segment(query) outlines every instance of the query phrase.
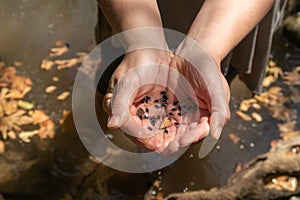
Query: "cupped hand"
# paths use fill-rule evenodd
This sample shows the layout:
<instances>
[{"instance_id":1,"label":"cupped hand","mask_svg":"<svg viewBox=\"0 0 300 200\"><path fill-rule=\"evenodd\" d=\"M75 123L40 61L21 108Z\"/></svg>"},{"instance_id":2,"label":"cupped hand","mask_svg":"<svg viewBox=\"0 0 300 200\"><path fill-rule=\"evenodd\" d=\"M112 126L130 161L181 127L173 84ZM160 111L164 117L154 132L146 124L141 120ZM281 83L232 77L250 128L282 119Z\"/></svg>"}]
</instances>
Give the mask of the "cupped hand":
<instances>
[{"instance_id":1,"label":"cupped hand","mask_svg":"<svg viewBox=\"0 0 300 200\"><path fill-rule=\"evenodd\" d=\"M182 106L185 104L186 109L180 116L176 115L175 118L179 125L175 127L175 138L169 142L168 146L165 150L166 155L177 151L181 148L196 142L209 135L217 141L219 138L224 126L230 117L229 103L230 93L228 84L221 72L219 62L214 60L205 50L201 45L191 38L186 38L178 48L175 55L170 62L170 66L168 82L168 88L177 88L175 93L169 95L173 102L178 99L178 95L183 99L189 98L190 103L183 102ZM194 93L194 97L189 96L191 95L184 82L188 82ZM197 104L197 110L191 113L188 108L192 106L193 109ZM175 109L172 106L168 109ZM179 75L180 73L184 78Z\"/></svg>"},{"instance_id":2,"label":"cupped hand","mask_svg":"<svg viewBox=\"0 0 300 200\"><path fill-rule=\"evenodd\" d=\"M149 112L156 112L156 116L163 115L164 107L163 107L157 111L152 111L156 103L153 101L160 99L163 95L167 81L170 58L170 53L166 51L154 49L144 49L140 50L132 51L125 55L123 60L113 74L110 80L108 89L103 102L103 107L109 115L107 126L112 129L120 128L127 134L135 138L146 147L153 150L158 150L163 149L167 146L168 142L174 138L174 135L169 134L169 135L164 134L164 130L157 128L150 119Z\"/></svg>"}]
</instances>

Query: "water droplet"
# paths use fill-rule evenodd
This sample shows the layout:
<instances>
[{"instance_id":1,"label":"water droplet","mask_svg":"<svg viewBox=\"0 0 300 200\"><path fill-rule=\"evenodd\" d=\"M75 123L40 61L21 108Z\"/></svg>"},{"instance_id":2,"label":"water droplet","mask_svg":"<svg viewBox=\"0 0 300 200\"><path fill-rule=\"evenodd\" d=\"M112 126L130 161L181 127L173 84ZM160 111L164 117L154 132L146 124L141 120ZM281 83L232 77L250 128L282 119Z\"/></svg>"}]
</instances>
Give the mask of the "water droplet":
<instances>
[{"instance_id":1,"label":"water droplet","mask_svg":"<svg viewBox=\"0 0 300 200\"><path fill-rule=\"evenodd\" d=\"M108 133L107 135L106 133L106 138L111 139L115 138L114 137L112 134Z\"/></svg>"},{"instance_id":2,"label":"water droplet","mask_svg":"<svg viewBox=\"0 0 300 200\"><path fill-rule=\"evenodd\" d=\"M161 175L163 173L160 171L158 171L157 175Z\"/></svg>"},{"instance_id":3,"label":"water droplet","mask_svg":"<svg viewBox=\"0 0 300 200\"><path fill-rule=\"evenodd\" d=\"M244 145L242 143L239 147L240 149L244 149Z\"/></svg>"},{"instance_id":4,"label":"water droplet","mask_svg":"<svg viewBox=\"0 0 300 200\"><path fill-rule=\"evenodd\" d=\"M155 190L152 190L151 193L154 197L157 193Z\"/></svg>"},{"instance_id":5,"label":"water droplet","mask_svg":"<svg viewBox=\"0 0 300 200\"><path fill-rule=\"evenodd\" d=\"M190 153L189 158L193 158L194 156L195 155L191 154Z\"/></svg>"},{"instance_id":6,"label":"water droplet","mask_svg":"<svg viewBox=\"0 0 300 200\"><path fill-rule=\"evenodd\" d=\"M188 191L188 188L186 186L183 190L184 193Z\"/></svg>"},{"instance_id":7,"label":"water droplet","mask_svg":"<svg viewBox=\"0 0 300 200\"><path fill-rule=\"evenodd\" d=\"M219 150L221 149L221 146L220 145L216 145L216 149Z\"/></svg>"},{"instance_id":8,"label":"water droplet","mask_svg":"<svg viewBox=\"0 0 300 200\"><path fill-rule=\"evenodd\" d=\"M158 190L161 191L162 191L162 187L159 187Z\"/></svg>"},{"instance_id":9,"label":"water droplet","mask_svg":"<svg viewBox=\"0 0 300 200\"><path fill-rule=\"evenodd\" d=\"M48 26L49 29L50 27L50 29L54 27L55 25L54 21L52 24L51 22Z\"/></svg>"},{"instance_id":10,"label":"water droplet","mask_svg":"<svg viewBox=\"0 0 300 200\"><path fill-rule=\"evenodd\" d=\"M254 143L250 143L249 146L252 148L255 146Z\"/></svg>"}]
</instances>

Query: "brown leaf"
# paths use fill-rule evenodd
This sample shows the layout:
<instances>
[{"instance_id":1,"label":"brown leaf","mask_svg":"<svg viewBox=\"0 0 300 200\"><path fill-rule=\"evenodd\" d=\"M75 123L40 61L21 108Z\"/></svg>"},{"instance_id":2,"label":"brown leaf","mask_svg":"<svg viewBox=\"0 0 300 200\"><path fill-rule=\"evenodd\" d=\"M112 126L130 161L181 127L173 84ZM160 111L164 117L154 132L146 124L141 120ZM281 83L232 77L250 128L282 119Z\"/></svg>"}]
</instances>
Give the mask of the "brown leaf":
<instances>
[{"instance_id":1,"label":"brown leaf","mask_svg":"<svg viewBox=\"0 0 300 200\"><path fill-rule=\"evenodd\" d=\"M71 112L71 110L63 110L62 116L59 120L59 124L62 125L65 121L67 117L68 117Z\"/></svg>"},{"instance_id":2,"label":"brown leaf","mask_svg":"<svg viewBox=\"0 0 300 200\"><path fill-rule=\"evenodd\" d=\"M0 154L3 154L5 150L5 144L1 139L0 141Z\"/></svg>"},{"instance_id":3,"label":"brown leaf","mask_svg":"<svg viewBox=\"0 0 300 200\"><path fill-rule=\"evenodd\" d=\"M51 85L51 86L46 87L45 92L46 93L51 93L55 91L56 90L56 86Z\"/></svg>"},{"instance_id":4,"label":"brown leaf","mask_svg":"<svg viewBox=\"0 0 300 200\"><path fill-rule=\"evenodd\" d=\"M33 108L34 106L34 104L32 103L21 100L18 101L18 105L21 109L22 108L26 110L29 110Z\"/></svg>"},{"instance_id":5,"label":"brown leaf","mask_svg":"<svg viewBox=\"0 0 300 200\"><path fill-rule=\"evenodd\" d=\"M54 65L54 62L46 59L45 59L42 61L41 68L47 70L51 70Z\"/></svg>"},{"instance_id":6,"label":"brown leaf","mask_svg":"<svg viewBox=\"0 0 300 200\"><path fill-rule=\"evenodd\" d=\"M17 136L24 142L28 143L32 140L29 138L33 137L33 136L38 134L39 132L38 130L35 130L31 131L23 131Z\"/></svg>"},{"instance_id":7,"label":"brown leaf","mask_svg":"<svg viewBox=\"0 0 300 200\"><path fill-rule=\"evenodd\" d=\"M250 114L252 115L251 116L258 122L262 122L263 120L260 114L259 114L255 112L254 112Z\"/></svg>"},{"instance_id":8,"label":"brown leaf","mask_svg":"<svg viewBox=\"0 0 300 200\"><path fill-rule=\"evenodd\" d=\"M50 57L54 57L63 55L64 54L69 51L68 47L66 46L62 46L64 47L51 48L50 51L53 52L49 54Z\"/></svg>"},{"instance_id":9,"label":"brown leaf","mask_svg":"<svg viewBox=\"0 0 300 200\"><path fill-rule=\"evenodd\" d=\"M231 133L228 135L231 140L234 144L237 144L240 140L240 138L233 133Z\"/></svg>"},{"instance_id":10,"label":"brown leaf","mask_svg":"<svg viewBox=\"0 0 300 200\"><path fill-rule=\"evenodd\" d=\"M38 132L40 138L42 139L49 138L53 138L55 134L54 130L55 126L54 122L53 121L49 119L49 120L44 121L41 123L40 124L40 128Z\"/></svg>"},{"instance_id":11,"label":"brown leaf","mask_svg":"<svg viewBox=\"0 0 300 200\"><path fill-rule=\"evenodd\" d=\"M245 113L244 113L241 111L237 110L236 113L239 117L240 117L245 121L251 121L252 119L250 116Z\"/></svg>"},{"instance_id":12,"label":"brown leaf","mask_svg":"<svg viewBox=\"0 0 300 200\"><path fill-rule=\"evenodd\" d=\"M61 101L66 99L70 94L71 93L66 91L62 93L58 96L57 95L57 100L60 100Z\"/></svg>"},{"instance_id":13,"label":"brown leaf","mask_svg":"<svg viewBox=\"0 0 300 200\"><path fill-rule=\"evenodd\" d=\"M281 133L280 136L284 139L282 140L287 140L292 139L298 136L299 136L300 132L298 131L293 131L291 132Z\"/></svg>"},{"instance_id":14,"label":"brown leaf","mask_svg":"<svg viewBox=\"0 0 300 200\"><path fill-rule=\"evenodd\" d=\"M33 121L32 123L35 125L40 123L49 119L49 115L48 117L43 110L35 110L31 113L30 113L32 117Z\"/></svg>"},{"instance_id":15,"label":"brown leaf","mask_svg":"<svg viewBox=\"0 0 300 200\"><path fill-rule=\"evenodd\" d=\"M11 100L12 101L4 102L2 100L2 106L6 115L9 115L17 111L18 106L17 101Z\"/></svg>"}]
</instances>

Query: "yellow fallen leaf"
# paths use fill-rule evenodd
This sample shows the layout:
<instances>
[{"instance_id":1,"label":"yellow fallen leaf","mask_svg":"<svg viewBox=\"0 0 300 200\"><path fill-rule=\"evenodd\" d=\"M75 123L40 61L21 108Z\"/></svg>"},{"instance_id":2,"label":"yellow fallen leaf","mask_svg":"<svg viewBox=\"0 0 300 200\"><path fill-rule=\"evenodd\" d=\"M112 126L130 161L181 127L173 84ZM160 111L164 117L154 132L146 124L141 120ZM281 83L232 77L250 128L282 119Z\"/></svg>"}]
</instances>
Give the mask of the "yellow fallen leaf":
<instances>
[{"instance_id":1,"label":"yellow fallen leaf","mask_svg":"<svg viewBox=\"0 0 300 200\"><path fill-rule=\"evenodd\" d=\"M17 62L14 62L14 66L19 67L23 65L23 63L19 61L15 61Z\"/></svg>"},{"instance_id":2,"label":"yellow fallen leaf","mask_svg":"<svg viewBox=\"0 0 300 200\"><path fill-rule=\"evenodd\" d=\"M249 105L248 101L243 101L240 103L239 110L246 112L246 110L247 112L250 107L250 103Z\"/></svg>"},{"instance_id":3,"label":"yellow fallen leaf","mask_svg":"<svg viewBox=\"0 0 300 200\"><path fill-rule=\"evenodd\" d=\"M257 110L261 109L261 107L258 103L254 103L253 105L252 103L252 107Z\"/></svg>"},{"instance_id":4,"label":"yellow fallen leaf","mask_svg":"<svg viewBox=\"0 0 300 200\"><path fill-rule=\"evenodd\" d=\"M55 82L59 81L59 78L55 76L53 78L52 76L52 81Z\"/></svg>"},{"instance_id":5,"label":"yellow fallen leaf","mask_svg":"<svg viewBox=\"0 0 300 200\"><path fill-rule=\"evenodd\" d=\"M231 140L234 144L237 144L240 140L240 138L233 133L231 133L228 135Z\"/></svg>"},{"instance_id":6,"label":"yellow fallen leaf","mask_svg":"<svg viewBox=\"0 0 300 200\"><path fill-rule=\"evenodd\" d=\"M57 95L57 100L61 100L61 101L66 99L70 94L70 92L66 92L68 91L61 93L58 97Z\"/></svg>"},{"instance_id":7,"label":"yellow fallen leaf","mask_svg":"<svg viewBox=\"0 0 300 200\"><path fill-rule=\"evenodd\" d=\"M18 107L17 101L11 100L13 101L3 102L2 101L2 105L6 115L10 115L15 112L17 111L17 107Z\"/></svg>"},{"instance_id":8,"label":"yellow fallen leaf","mask_svg":"<svg viewBox=\"0 0 300 200\"><path fill-rule=\"evenodd\" d=\"M251 116L258 122L262 122L263 120L260 114L259 114L255 112L254 112L250 114L252 115Z\"/></svg>"},{"instance_id":9,"label":"yellow fallen leaf","mask_svg":"<svg viewBox=\"0 0 300 200\"><path fill-rule=\"evenodd\" d=\"M263 83L262 82L263 87L268 87L277 80L272 76L268 76L264 78Z\"/></svg>"},{"instance_id":10,"label":"yellow fallen leaf","mask_svg":"<svg viewBox=\"0 0 300 200\"><path fill-rule=\"evenodd\" d=\"M68 53L69 48L66 46L62 46L64 47L51 48L50 51L53 52L48 55L51 57L53 57L60 56L66 53L67 51Z\"/></svg>"},{"instance_id":11,"label":"yellow fallen leaf","mask_svg":"<svg viewBox=\"0 0 300 200\"><path fill-rule=\"evenodd\" d=\"M70 110L63 110L62 116L59 120L59 124L62 125L65 121L71 112Z\"/></svg>"},{"instance_id":12,"label":"yellow fallen leaf","mask_svg":"<svg viewBox=\"0 0 300 200\"><path fill-rule=\"evenodd\" d=\"M55 91L56 90L56 86L51 85L51 86L46 87L45 92L47 93L51 93Z\"/></svg>"},{"instance_id":13,"label":"yellow fallen leaf","mask_svg":"<svg viewBox=\"0 0 300 200\"><path fill-rule=\"evenodd\" d=\"M45 59L42 61L41 68L47 70L51 70L54 65L54 62L46 59Z\"/></svg>"},{"instance_id":14,"label":"yellow fallen leaf","mask_svg":"<svg viewBox=\"0 0 300 200\"><path fill-rule=\"evenodd\" d=\"M23 131L17 136L24 142L28 143L32 140L29 138L33 137L33 136L38 134L39 132L38 130L35 130L31 131Z\"/></svg>"},{"instance_id":15,"label":"yellow fallen leaf","mask_svg":"<svg viewBox=\"0 0 300 200\"><path fill-rule=\"evenodd\" d=\"M245 113L244 113L241 111L237 110L236 113L239 117L240 117L245 121L251 121L252 119L250 116Z\"/></svg>"},{"instance_id":16,"label":"yellow fallen leaf","mask_svg":"<svg viewBox=\"0 0 300 200\"><path fill-rule=\"evenodd\" d=\"M1 139L0 142L0 154L3 154L5 150L5 145L3 141Z\"/></svg>"},{"instance_id":17,"label":"yellow fallen leaf","mask_svg":"<svg viewBox=\"0 0 300 200\"><path fill-rule=\"evenodd\" d=\"M43 110L33 110L35 111L28 113L32 116L33 122L31 122L35 125L40 123L49 119L49 115L48 117Z\"/></svg>"},{"instance_id":18,"label":"yellow fallen leaf","mask_svg":"<svg viewBox=\"0 0 300 200\"><path fill-rule=\"evenodd\" d=\"M43 121L43 122L38 125L40 125L40 129L38 130L38 134L41 139L49 138L53 138L55 134L54 128L55 130L55 125L53 121L49 119L50 120Z\"/></svg>"},{"instance_id":19,"label":"yellow fallen leaf","mask_svg":"<svg viewBox=\"0 0 300 200\"><path fill-rule=\"evenodd\" d=\"M32 103L21 100L18 101L18 105L21 109L22 108L26 110L29 110L33 108L34 106L34 104Z\"/></svg>"},{"instance_id":20,"label":"yellow fallen leaf","mask_svg":"<svg viewBox=\"0 0 300 200\"><path fill-rule=\"evenodd\" d=\"M16 135L14 131L10 130L12 131L7 132L9 133L7 134L10 139L16 139Z\"/></svg>"}]
</instances>

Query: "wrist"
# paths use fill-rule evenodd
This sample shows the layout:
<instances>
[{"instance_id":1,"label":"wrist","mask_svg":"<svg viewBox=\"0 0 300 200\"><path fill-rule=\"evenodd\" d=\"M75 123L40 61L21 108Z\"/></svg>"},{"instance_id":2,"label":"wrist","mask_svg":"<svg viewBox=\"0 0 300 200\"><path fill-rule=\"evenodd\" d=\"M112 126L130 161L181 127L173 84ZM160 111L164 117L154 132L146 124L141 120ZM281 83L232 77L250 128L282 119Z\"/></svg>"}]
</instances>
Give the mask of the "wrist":
<instances>
[{"instance_id":1,"label":"wrist","mask_svg":"<svg viewBox=\"0 0 300 200\"><path fill-rule=\"evenodd\" d=\"M163 29L160 27L146 27L142 28L137 28L128 30L123 32L116 35L116 37L120 42L124 48L126 52L130 52L135 50L146 49L157 49L167 51L169 50L164 35Z\"/></svg>"}]
</instances>

